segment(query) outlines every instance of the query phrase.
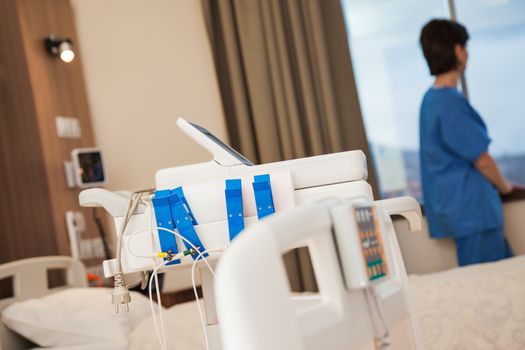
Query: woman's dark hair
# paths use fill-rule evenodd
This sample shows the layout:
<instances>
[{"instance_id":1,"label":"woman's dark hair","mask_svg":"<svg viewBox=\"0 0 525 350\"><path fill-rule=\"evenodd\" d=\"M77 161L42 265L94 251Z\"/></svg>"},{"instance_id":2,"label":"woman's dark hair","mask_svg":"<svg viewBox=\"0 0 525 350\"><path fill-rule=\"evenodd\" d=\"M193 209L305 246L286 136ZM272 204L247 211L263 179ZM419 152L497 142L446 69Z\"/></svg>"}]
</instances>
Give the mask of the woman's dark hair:
<instances>
[{"instance_id":1,"label":"woman's dark hair","mask_svg":"<svg viewBox=\"0 0 525 350\"><path fill-rule=\"evenodd\" d=\"M420 43L431 74L436 75L457 69L458 63L455 53L455 46L458 44L464 48L469 38L469 34L464 26L456 22L444 19L433 19L422 28L420 36Z\"/></svg>"}]
</instances>

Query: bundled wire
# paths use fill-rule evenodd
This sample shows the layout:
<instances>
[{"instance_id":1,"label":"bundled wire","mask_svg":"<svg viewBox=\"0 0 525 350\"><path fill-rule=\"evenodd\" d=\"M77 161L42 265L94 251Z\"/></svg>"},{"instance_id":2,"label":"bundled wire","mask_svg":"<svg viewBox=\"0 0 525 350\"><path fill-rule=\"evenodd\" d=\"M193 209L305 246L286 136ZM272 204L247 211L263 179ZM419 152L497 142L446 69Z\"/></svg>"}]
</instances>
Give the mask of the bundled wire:
<instances>
[{"instance_id":1,"label":"bundled wire","mask_svg":"<svg viewBox=\"0 0 525 350\"><path fill-rule=\"evenodd\" d=\"M153 193L151 189L141 190L132 193L128 201L127 206L117 241L117 245L116 264L114 278L114 288L112 292L112 302L115 306L115 311L119 313L119 305L124 304L126 308L126 311L129 311L129 304L131 301L131 296L124 279L124 275L122 269L122 243L124 234L133 214L140 203L142 199L143 194L147 193L149 194Z\"/></svg>"},{"instance_id":2,"label":"bundled wire","mask_svg":"<svg viewBox=\"0 0 525 350\"><path fill-rule=\"evenodd\" d=\"M365 294L368 306L369 309L372 315L371 317L374 329L376 334L375 338L376 348L379 350L386 350L390 348L389 332L383 310L382 305L379 299L380 297L378 294L376 289L370 287L365 289ZM379 332L375 319L371 304L369 299L372 299L375 310L380 320L382 331L383 329L382 335L377 335Z\"/></svg>"},{"instance_id":3,"label":"bundled wire","mask_svg":"<svg viewBox=\"0 0 525 350\"><path fill-rule=\"evenodd\" d=\"M204 254L225 250L225 248L205 250L201 252L193 243L176 231L160 227L151 227L144 227L133 232L129 236L129 244L137 233L155 230L155 229L170 233L178 237L190 246L193 254L197 254L192 267L192 281L194 293L197 300L197 305L204 334L206 346L206 349L209 349L209 345L204 317L199 300L194 273L197 261L203 260L207 267L215 278L215 273ZM150 305L158 339L162 350L166 349L167 347L164 324L162 317L162 310L160 294L157 282L156 286L157 302L159 306L159 314L161 331L159 331L159 323L155 315L153 302L152 287L153 281L156 277L160 269L172 261L183 257L188 254L187 252L176 254L170 259L164 261L158 265L154 265L154 269L150 277L149 286ZM151 254L153 255L145 256L136 255L136 256L154 259L159 256ZM129 252L129 247L127 247Z\"/></svg>"},{"instance_id":4,"label":"bundled wire","mask_svg":"<svg viewBox=\"0 0 525 350\"><path fill-rule=\"evenodd\" d=\"M150 226L139 229L126 236L129 238L126 248L129 253L136 257L147 258L153 259L153 270L149 279L148 288L150 304L157 337L162 350L167 350L167 341L162 309L162 305L158 279L158 271L172 261L179 259L189 254L196 255L192 267L192 281L194 293L197 301L197 305L206 344L206 349L209 349L209 345L204 315L199 300L195 278L195 268L198 261L202 259L210 271L215 278L215 272L207 260L205 255L210 253L224 250L225 248L205 250L201 252L193 243L176 231L161 227L154 227L153 222L153 208L150 201L144 201L151 212L151 219ZM180 238L185 244L191 248L185 252L167 256L165 253L161 252L155 254L143 255L137 254L131 250L130 246L133 239L138 233L149 231L152 236L152 238L155 230L168 232ZM117 260L115 276L115 281L114 302L118 310L118 303L123 303L127 304L130 300L129 293L124 298L122 288L126 288L123 277L121 256L122 252L123 240L128 225L134 212L142 200L143 194L152 192L152 190L141 190L133 193L129 198L125 215L123 219L117 243ZM155 284L155 289L159 312L159 320L157 320L153 300L153 296L152 285ZM156 266L155 262L156 258L165 258L165 260ZM120 288L116 294L117 288Z\"/></svg>"},{"instance_id":5,"label":"bundled wire","mask_svg":"<svg viewBox=\"0 0 525 350\"><path fill-rule=\"evenodd\" d=\"M112 255L111 252L105 231L103 226L101 218L98 216L96 207L93 207L92 213L93 215L93 219L97 228L98 233L102 243L104 252L105 260L110 260Z\"/></svg>"}]
</instances>

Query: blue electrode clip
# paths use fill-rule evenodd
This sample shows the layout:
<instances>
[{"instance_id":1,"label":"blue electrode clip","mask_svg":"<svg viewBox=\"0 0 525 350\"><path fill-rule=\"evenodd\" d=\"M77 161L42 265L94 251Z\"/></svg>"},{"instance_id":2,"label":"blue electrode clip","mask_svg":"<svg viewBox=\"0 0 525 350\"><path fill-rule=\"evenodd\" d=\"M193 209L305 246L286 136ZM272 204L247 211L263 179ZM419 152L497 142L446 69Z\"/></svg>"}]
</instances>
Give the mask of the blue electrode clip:
<instances>
[{"instance_id":1,"label":"blue electrode clip","mask_svg":"<svg viewBox=\"0 0 525 350\"><path fill-rule=\"evenodd\" d=\"M178 187L170 191L171 195L177 194L180 199L186 211L190 217L194 226L198 224L186 199L182 187Z\"/></svg>"},{"instance_id":2,"label":"blue electrode clip","mask_svg":"<svg viewBox=\"0 0 525 350\"><path fill-rule=\"evenodd\" d=\"M157 225L157 227L172 230L176 228L171 214L170 205L170 190L161 190L156 192L152 199ZM171 252L173 255L178 253L176 238L174 234L163 230L158 230L158 234L161 250L164 252ZM174 260L167 265L180 263L180 260Z\"/></svg>"},{"instance_id":3,"label":"blue electrode clip","mask_svg":"<svg viewBox=\"0 0 525 350\"><path fill-rule=\"evenodd\" d=\"M227 211L228 219L228 225L229 231L230 241L234 239L245 227L244 222L244 218L242 198L242 183L240 179L231 179L226 181L226 185L225 194Z\"/></svg>"},{"instance_id":4,"label":"blue electrode clip","mask_svg":"<svg viewBox=\"0 0 525 350\"><path fill-rule=\"evenodd\" d=\"M171 195L169 198L171 213L171 215L174 221L179 234L189 241L201 252L205 250L205 249L196 232L194 226L195 219L185 198L181 187L171 190ZM189 249L193 247L183 240L183 242L187 249ZM208 256L208 254L203 254L204 258ZM197 256L191 255L195 259Z\"/></svg>"},{"instance_id":5,"label":"blue electrode clip","mask_svg":"<svg viewBox=\"0 0 525 350\"><path fill-rule=\"evenodd\" d=\"M270 174L265 174L263 175L256 175L254 178L253 186L257 210L258 220L263 218L276 212L275 211L272 192L271 189Z\"/></svg>"}]
</instances>

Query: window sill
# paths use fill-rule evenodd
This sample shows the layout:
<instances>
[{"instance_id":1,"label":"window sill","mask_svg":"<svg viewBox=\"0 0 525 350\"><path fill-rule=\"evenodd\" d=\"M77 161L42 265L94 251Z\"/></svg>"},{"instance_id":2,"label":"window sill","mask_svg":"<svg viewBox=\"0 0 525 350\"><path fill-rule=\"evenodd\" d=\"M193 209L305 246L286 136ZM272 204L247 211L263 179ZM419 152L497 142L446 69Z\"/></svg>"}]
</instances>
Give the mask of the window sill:
<instances>
[{"instance_id":1,"label":"window sill","mask_svg":"<svg viewBox=\"0 0 525 350\"><path fill-rule=\"evenodd\" d=\"M525 200L525 189L515 189L514 191L507 195L501 196L502 202L505 203L522 200Z\"/></svg>"},{"instance_id":2,"label":"window sill","mask_svg":"<svg viewBox=\"0 0 525 350\"><path fill-rule=\"evenodd\" d=\"M518 201L525 200L525 189L515 189L511 194L503 196L500 196L503 203L503 204ZM425 209L424 204L419 203L422 211L422 215L425 216ZM397 220L398 216L395 216ZM399 218L402 218L402 216L399 216Z\"/></svg>"}]
</instances>

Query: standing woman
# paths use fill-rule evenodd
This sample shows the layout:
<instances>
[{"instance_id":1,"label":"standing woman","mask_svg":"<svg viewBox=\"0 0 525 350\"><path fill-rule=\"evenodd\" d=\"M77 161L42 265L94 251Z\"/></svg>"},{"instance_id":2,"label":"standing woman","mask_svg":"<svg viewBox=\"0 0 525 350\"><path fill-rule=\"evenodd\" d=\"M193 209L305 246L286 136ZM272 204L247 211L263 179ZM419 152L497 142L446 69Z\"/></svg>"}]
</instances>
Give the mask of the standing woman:
<instances>
[{"instance_id":1,"label":"standing woman","mask_svg":"<svg viewBox=\"0 0 525 350\"><path fill-rule=\"evenodd\" d=\"M511 183L502 176L495 162L488 152L490 141L485 123L463 95L457 89L458 83L466 67L468 55L466 46L469 36L465 27L459 23L441 19L434 19L425 25L421 31L420 44L429 67L431 75L435 76L435 82L425 94L420 111L420 150L421 172L425 209L431 236L435 238L452 238L456 241L459 266L498 260L513 256L504 234L502 206L499 194L509 194L513 188Z\"/></svg>"}]
</instances>

